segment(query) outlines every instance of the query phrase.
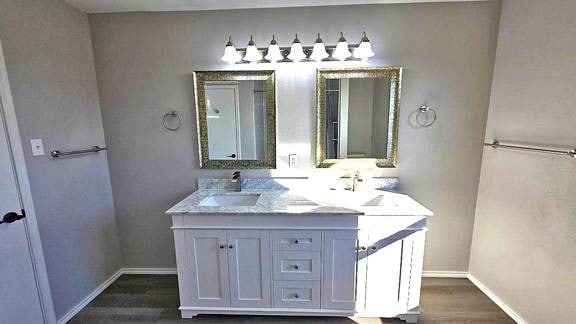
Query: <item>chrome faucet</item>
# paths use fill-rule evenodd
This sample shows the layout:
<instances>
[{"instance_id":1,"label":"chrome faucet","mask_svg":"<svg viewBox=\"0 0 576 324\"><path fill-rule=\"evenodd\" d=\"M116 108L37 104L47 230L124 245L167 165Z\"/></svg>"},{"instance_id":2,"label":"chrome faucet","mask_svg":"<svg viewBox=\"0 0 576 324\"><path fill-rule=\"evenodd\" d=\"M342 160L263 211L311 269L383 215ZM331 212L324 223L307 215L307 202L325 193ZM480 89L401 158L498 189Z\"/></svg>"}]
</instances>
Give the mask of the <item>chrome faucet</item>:
<instances>
[{"instance_id":1,"label":"chrome faucet","mask_svg":"<svg viewBox=\"0 0 576 324\"><path fill-rule=\"evenodd\" d=\"M231 180L232 186L233 184L233 188L232 190L236 192L240 192L241 190L241 180L240 171L235 171L232 175Z\"/></svg>"},{"instance_id":2,"label":"chrome faucet","mask_svg":"<svg viewBox=\"0 0 576 324\"><path fill-rule=\"evenodd\" d=\"M363 182L363 178L361 177L360 172L356 171L352 179L352 191L354 192L358 190L359 184L361 182Z\"/></svg>"}]
</instances>

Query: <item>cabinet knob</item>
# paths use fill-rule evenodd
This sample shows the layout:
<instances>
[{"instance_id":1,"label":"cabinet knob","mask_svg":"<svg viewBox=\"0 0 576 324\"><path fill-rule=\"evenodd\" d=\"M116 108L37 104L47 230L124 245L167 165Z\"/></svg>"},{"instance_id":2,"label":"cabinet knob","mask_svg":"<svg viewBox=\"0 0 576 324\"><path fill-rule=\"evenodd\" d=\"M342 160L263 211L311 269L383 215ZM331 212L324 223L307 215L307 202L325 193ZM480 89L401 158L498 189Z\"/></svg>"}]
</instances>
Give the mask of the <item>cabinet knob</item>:
<instances>
[{"instance_id":1,"label":"cabinet knob","mask_svg":"<svg viewBox=\"0 0 576 324\"><path fill-rule=\"evenodd\" d=\"M233 245L231 244L229 245L228 246L229 249L233 249Z\"/></svg>"},{"instance_id":2,"label":"cabinet knob","mask_svg":"<svg viewBox=\"0 0 576 324\"><path fill-rule=\"evenodd\" d=\"M299 240L297 238L294 242L294 244L299 244Z\"/></svg>"},{"instance_id":3,"label":"cabinet knob","mask_svg":"<svg viewBox=\"0 0 576 324\"><path fill-rule=\"evenodd\" d=\"M365 251L367 248L363 246L355 248L359 251Z\"/></svg>"},{"instance_id":4,"label":"cabinet knob","mask_svg":"<svg viewBox=\"0 0 576 324\"><path fill-rule=\"evenodd\" d=\"M219 247L220 249L224 249L225 247L225 245L220 245Z\"/></svg>"},{"instance_id":5,"label":"cabinet knob","mask_svg":"<svg viewBox=\"0 0 576 324\"><path fill-rule=\"evenodd\" d=\"M294 269L297 270L299 269L299 266L298 265L294 265Z\"/></svg>"},{"instance_id":6,"label":"cabinet knob","mask_svg":"<svg viewBox=\"0 0 576 324\"><path fill-rule=\"evenodd\" d=\"M297 299L299 298L299 295L298 294L294 294L294 298Z\"/></svg>"},{"instance_id":7,"label":"cabinet knob","mask_svg":"<svg viewBox=\"0 0 576 324\"><path fill-rule=\"evenodd\" d=\"M376 246L372 246L371 249L373 250L377 250L377 247Z\"/></svg>"}]
</instances>

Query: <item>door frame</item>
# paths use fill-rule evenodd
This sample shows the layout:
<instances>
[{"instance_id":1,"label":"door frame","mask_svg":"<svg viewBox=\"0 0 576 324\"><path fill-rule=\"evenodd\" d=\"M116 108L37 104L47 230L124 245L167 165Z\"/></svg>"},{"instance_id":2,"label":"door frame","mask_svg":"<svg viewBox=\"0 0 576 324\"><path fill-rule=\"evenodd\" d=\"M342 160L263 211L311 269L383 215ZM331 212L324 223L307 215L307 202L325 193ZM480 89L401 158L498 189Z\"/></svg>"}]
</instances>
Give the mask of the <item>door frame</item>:
<instances>
[{"instance_id":1,"label":"door frame","mask_svg":"<svg viewBox=\"0 0 576 324\"><path fill-rule=\"evenodd\" d=\"M5 59L1 39L0 42L0 112L4 117L8 140L9 148L16 178L21 206L26 212L26 216L23 220L35 275L37 289L40 299L42 311L45 323L56 323L56 321L43 252L31 191L28 175L25 162L23 149L17 122L13 100L10 88Z\"/></svg>"}]
</instances>

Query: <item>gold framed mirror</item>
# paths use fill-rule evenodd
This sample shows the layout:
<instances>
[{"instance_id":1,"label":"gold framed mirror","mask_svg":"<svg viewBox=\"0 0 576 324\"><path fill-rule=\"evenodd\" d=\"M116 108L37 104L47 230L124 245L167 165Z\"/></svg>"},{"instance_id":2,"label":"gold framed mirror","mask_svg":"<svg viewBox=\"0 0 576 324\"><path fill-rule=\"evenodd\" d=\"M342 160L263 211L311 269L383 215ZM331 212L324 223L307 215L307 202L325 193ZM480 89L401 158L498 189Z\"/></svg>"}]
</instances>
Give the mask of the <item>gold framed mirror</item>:
<instances>
[{"instance_id":1,"label":"gold framed mirror","mask_svg":"<svg viewBox=\"0 0 576 324\"><path fill-rule=\"evenodd\" d=\"M194 80L199 149L200 167L204 169L276 169L276 88L274 71L266 70L258 71L194 71Z\"/></svg>"},{"instance_id":2,"label":"gold framed mirror","mask_svg":"<svg viewBox=\"0 0 576 324\"><path fill-rule=\"evenodd\" d=\"M361 67L359 68L323 68L317 70L316 86L317 92L317 131L316 166L320 168L328 168L332 167L349 169L392 168L397 167L398 125L402 67Z\"/></svg>"}]
</instances>

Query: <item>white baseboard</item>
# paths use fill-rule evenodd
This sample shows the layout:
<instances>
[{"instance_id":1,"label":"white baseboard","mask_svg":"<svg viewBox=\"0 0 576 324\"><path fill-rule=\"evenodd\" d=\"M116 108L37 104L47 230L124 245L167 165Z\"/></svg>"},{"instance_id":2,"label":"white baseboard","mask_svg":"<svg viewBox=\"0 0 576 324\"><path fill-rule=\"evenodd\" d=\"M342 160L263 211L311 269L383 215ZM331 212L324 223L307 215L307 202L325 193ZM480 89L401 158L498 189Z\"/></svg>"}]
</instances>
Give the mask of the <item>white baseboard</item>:
<instances>
[{"instance_id":1,"label":"white baseboard","mask_svg":"<svg viewBox=\"0 0 576 324\"><path fill-rule=\"evenodd\" d=\"M122 274L163 274L161 275L168 274L177 274L177 269L175 268L123 268L122 270L121 268Z\"/></svg>"},{"instance_id":2,"label":"white baseboard","mask_svg":"<svg viewBox=\"0 0 576 324\"><path fill-rule=\"evenodd\" d=\"M177 274L176 268L121 268L98 287L79 303L75 306L57 321L58 324L65 324L70 320L85 307L123 274Z\"/></svg>"},{"instance_id":3,"label":"white baseboard","mask_svg":"<svg viewBox=\"0 0 576 324\"><path fill-rule=\"evenodd\" d=\"M423 277L428 278L467 278L468 276L468 272L460 271L423 271Z\"/></svg>"},{"instance_id":4,"label":"white baseboard","mask_svg":"<svg viewBox=\"0 0 576 324\"><path fill-rule=\"evenodd\" d=\"M525 320L493 292L486 286L474 276L469 273L467 278L487 296L509 316L517 323L522 324L526 324L529 323Z\"/></svg>"},{"instance_id":5,"label":"white baseboard","mask_svg":"<svg viewBox=\"0 0 576 324\"><path fill-rule=\"evenodd\" d=\"M104 282L79 303L70 310L62 317L57 321L58 324L62 324L66 323L70 320L102 292L109 286L118 278L122 275L122 269L115 273Z\"/></svg>"}]
</instances>

